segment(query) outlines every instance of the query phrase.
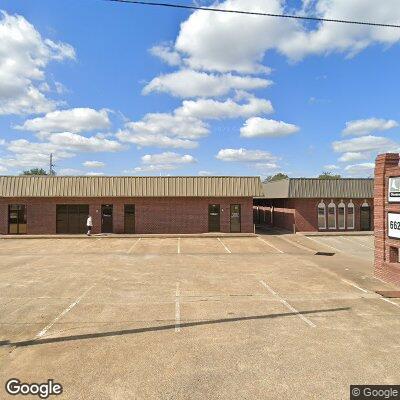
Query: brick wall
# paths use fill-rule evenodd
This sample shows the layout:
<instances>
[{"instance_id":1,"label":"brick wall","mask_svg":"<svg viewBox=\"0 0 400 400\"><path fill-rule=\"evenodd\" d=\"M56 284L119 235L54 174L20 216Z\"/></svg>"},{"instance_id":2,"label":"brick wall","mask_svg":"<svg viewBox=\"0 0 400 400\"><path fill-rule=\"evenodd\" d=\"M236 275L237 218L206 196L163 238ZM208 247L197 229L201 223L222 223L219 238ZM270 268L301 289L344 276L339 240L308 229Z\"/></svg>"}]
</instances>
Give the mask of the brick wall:
<instances>
[{"instance_id":1,"label":"brick wall","mask_svg":"<svg viewBox=\"0 0 400 400\"><path fill-rule=\"evenodd\" d=\"M0 201L0 234L8 234L8 204L27 204L28 234L56 234L56 204L89 204L89 211L93 219L93 233L99 233L101 229L101 204L113 204L113 233L124 233L124 204L135 204L135 223L136 233L203 233L208 232L208 204L220 204L221 212L220 222L221 232L230 232L230 204L241 204L241 232L253 233L253 198L16 198L10 199L3 197Z\"/></svg>"},{"instance_id":2,"label":"brick wall","mask_svg":"<svg viewBox=\"0 0 400 400\"><path fill-rule=\"evenodd\" d=\"M400 203L392 204L388 204L388 181L390 176L400 176L399 157L399 153L389 153L380 155L376 158L375 173L374 202L375 200L375 252L374 271L375 275L383 280L400 285L400 263L396 262L392 262L391 254L393 254L393 248L400 248L400 240L387 238L387 212L400 212Z\"/></svg>"}]
</instances>

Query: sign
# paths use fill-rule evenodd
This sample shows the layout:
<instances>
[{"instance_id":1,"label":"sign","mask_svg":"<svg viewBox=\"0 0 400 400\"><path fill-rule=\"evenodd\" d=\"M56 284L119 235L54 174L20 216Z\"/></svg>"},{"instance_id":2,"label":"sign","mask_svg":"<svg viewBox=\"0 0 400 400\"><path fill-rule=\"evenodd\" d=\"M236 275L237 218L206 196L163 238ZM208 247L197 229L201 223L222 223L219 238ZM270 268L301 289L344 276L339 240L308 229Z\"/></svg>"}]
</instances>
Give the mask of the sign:
<instances>
[{"instance_id":1,"label":"sign","mask_svg":"<svg viewBox=\"0 0 400 400\"><path fill-rule=\"evenodd\" d=\"M400 239L400 213L388 213L388 225L387 223L388 229L388 237L391 238Z\"/></svg>"},{"instance_id":2,"label":"sign","mask_svg":"<svg viewBox=\"0 0 400 400\"><path fill-rule=\"evenodd\" d=\"M388 201L393 203L394 202L400 203L400 177L390 177L389 180L389 185Z\"/></svg>"}]
</instances>

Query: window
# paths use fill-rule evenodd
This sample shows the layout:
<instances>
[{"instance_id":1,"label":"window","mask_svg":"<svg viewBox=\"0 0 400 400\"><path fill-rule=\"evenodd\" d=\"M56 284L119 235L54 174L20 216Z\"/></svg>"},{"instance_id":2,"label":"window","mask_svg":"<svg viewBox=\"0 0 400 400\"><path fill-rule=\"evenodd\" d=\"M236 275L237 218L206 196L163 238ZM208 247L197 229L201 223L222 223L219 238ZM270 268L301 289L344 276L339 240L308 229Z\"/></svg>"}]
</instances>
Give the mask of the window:
<instances>
[{"instance_id":1,"label":"window","mask_svg":"<svg viewBox=\"0 0 400 400\"><path fill-rule=\"evenodd\" d=\"M21 205L13 204L9 206L9 234L27 234L27 226L26 205Z\"/></svg>"},{"instance_id":2,"label":"window","mask_svg":"<svg viewBox=\"0 0 400 400\"><path fill-rule=\"evenodd\" d=\"M335 205L332 200L331 202L328 206L328 228L331 229L336 229L336 205Z\"/></svg>"},{"instance_id":3,"label":"window","mask_svg":"<svg viewBox=\"0 0 400 400\"><path fill-rule=\"evenodd\" d=\"M354 229L354 215L355 209L352 201L351 199L347 207L347 229Z\"/></svg>"},{"instance_id":4,"label":"window","mask_svg":"<svg viewBox=\"0 0 400 400\"><path fill-rule=\"evenodd\" d=\"M341 202L338 206L338 225L339 229L345 229L345 205L342 200Z\"/></svg>"},{"instance_id":5,"label":"window","mask_svg":"<svg viewBox=\"0 0 400 400\"><path fill-rule=\"evenodd\" d=\"M323 201L321 199L321 201L318 205L318 228L321 229L326 229L326 207Z\"/></svg>"}]
</instances>

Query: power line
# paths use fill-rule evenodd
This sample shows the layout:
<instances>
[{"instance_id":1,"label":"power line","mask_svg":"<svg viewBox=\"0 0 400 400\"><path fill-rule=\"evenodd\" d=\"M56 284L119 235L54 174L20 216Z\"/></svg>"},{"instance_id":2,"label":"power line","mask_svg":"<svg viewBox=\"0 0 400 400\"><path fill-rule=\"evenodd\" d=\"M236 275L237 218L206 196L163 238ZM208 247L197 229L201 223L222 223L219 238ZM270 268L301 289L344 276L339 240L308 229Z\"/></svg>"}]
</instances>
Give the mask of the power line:
<instances>
[{"instance_id":1,"label":"power line","mask_svg":"<svg viewBox=\"0 0 400 400\"><path fill-rule=\"evenodd\" d=\"M260 16L264 16L280 18L315 21L322 22L328 22L348 24L361 25L379 27L400 28L400 25L380 23L364 21L346 20L314 17L310 16L302 16L286 14L280 14L257 12L234 10L193 6L180 4L159 2L152 2L129 0L104 0L106 1L132 4L173 8L214 12L218 12L227 13Z\"/></svg>"}]
</instances>

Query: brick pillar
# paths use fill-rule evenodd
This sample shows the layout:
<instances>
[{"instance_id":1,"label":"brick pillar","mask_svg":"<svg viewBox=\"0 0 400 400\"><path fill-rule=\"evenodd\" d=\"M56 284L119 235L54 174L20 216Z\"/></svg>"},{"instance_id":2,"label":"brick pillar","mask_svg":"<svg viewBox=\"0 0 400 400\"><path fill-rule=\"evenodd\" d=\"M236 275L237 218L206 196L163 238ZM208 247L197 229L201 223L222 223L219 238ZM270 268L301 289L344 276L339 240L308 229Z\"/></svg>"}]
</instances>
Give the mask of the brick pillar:
<instances>
[{"instance_id":1,"label":"brick pillar","mask_svg":"<svg viewBox=\"0 0 400 400\"><path fill-rule=\"evenodd\" d=\"M388 168L398 167L399 163L399 153L385 153L377 156L375 166L374 197L374 225L375 247L375 259L374 263L375 275L382 276L382 269L385 268L384 263L390 261L386 259L386 253L385 249L386 245L386 203L388 190L387 185L387 179L386 172Z\"/></svg>"}]
</instances>

